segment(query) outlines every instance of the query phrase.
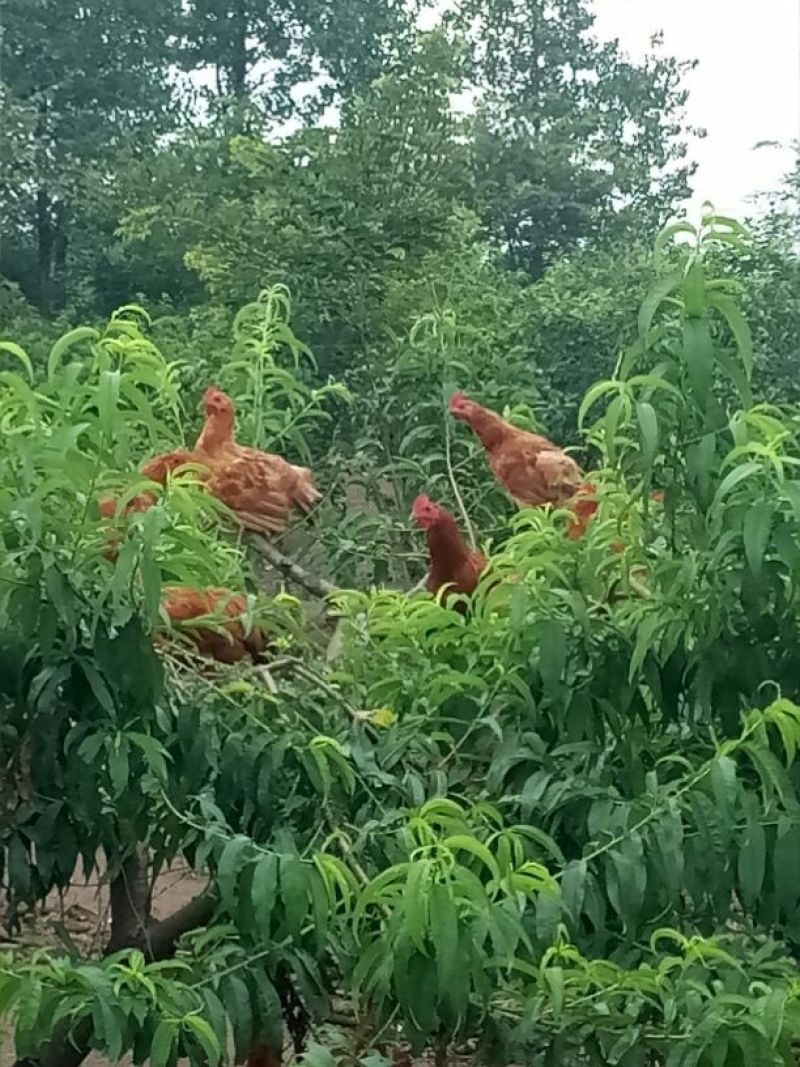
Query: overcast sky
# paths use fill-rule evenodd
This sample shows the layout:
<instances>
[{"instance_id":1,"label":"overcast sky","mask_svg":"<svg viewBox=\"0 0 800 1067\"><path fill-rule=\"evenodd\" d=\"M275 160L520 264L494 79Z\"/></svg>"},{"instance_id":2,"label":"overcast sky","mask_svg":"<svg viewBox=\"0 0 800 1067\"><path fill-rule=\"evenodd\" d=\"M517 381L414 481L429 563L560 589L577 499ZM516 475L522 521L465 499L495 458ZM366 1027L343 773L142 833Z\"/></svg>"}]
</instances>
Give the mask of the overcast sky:
<instances>
[{"instance_id":1,"label":"overcast sky","mask_svg":"<svg viewBox=\"0 0 800 1067\"><path fill-rule=\"evenodd\" d=\"M707 138L692 145L692 154L700 166L694 180L693 208L710 199L719 211L741 215L751 207L747 201L753 194L776 187L784 173L790 169L793 157L790 145L800 139L800 0L594 0L597 36L616 37L632 58L640 58L648 49L649 38L658 30L664 30L665 50L680 58L699 60L699 66L689 77L688 117L691 124L707 129ZM780 141L784 148L753 148L760 141Z\"/></svg>"}]
</instances>

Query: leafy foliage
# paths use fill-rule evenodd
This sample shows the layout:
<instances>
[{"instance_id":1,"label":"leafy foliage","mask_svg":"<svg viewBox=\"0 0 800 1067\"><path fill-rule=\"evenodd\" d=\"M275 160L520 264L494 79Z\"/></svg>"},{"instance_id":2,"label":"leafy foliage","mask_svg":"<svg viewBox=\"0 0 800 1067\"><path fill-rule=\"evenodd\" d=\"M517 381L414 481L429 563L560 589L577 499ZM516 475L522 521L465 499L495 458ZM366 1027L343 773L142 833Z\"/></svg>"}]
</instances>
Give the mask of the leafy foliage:
<instances>
[{"instance_id":1,"label":"leafy foliage","mask_svg":"<svg viewBox=\"0 0 800 1067\"><path fill-rule=\"evenodd\" d=\"M696 228L681 218L648 243L687 188L684 65L654 50L641 66L595 40L584 0L461 0L429 32L417 32L414 5L193 3L150 10L119 0L91 13L42 0L34 12L10 0L2 45L7 147L0 174L7 212L0 305L0 884L6 926L13 932L49 894L95 872L111 883L112 939L98 960L52 947L0 956L0 1009L24 1066L41 1061L45 1044L166 1067L243 1062L255 1044L278 1051L287 1028L305 1067L398 1063L398 1044L444 1059L453 1044L488 1063L702 1066L793 1063L799 1033L800 856L798 609L800 507L794 342L797 253L792 181L750 230L707 209ZM280 546L338 585L321 609L288 593L189 474L155 486L135 472L146 457L193 441L201 392L212 381L236 398L238 439L311 466L324 498ZM566 511L512 508L490 474L481 446L445 413L454 388L576 450L600 504L581 540L565 538ZM271 641L266 666L221 668L197 661L158 606L167 583L246 592L245 626L260 625ZM407 510L421 489L450 507L491 563L461 614L412 587L427 565ZM208 882L186 911L156 922L148 892L154 876L180 860ZM108 492L120 502L110 530L96 504ZM146 489L155 506L126 516L124 503Z\"/></svg>"},{"instance_id":2,"label":"leafy foliage","mask_svg":"<svg viewBox=\"0 0 800 1067\"><path fill-rule=\"evenodd\" d=\"M129 519L117 561L109 565L91 500L107 476L148 450L183 440L182 367L159 354L140 308L122 309L104 329L73 330L53 345L39 373L21 346L4 342L3 417L9 443L3 462L5 630L3 663L4 879L9 916L72 880L77 859L92 871L100 847L113 878L146 844L153 870L181 855L209 877L207 918L184 936L175 959L151 958L135 943L94 962L41 955L7 960L0 971L0 1004L14 1017L19 1055L34 1055L41 1040L88 1021L96 1047L143 1062L223 1063L229 1027L240 1059L255 1040L279 1044L287 987L324 1024L333 990L344 990L359 1017L355 1036L326 1028L326 1046L309 1046L305 1062L381 1062L394 1029L415 1049L473 1040L487 1061L707 1064L790 1063L799 1024L794 957L799 940L797 754L800 738L798 675L794 418L751 397L752 341L730 285L715 273L720 247L740 252L749 239L739 225L708 213L697 230L682 222L658 238L654 281L614 376L589 389L580 411L602 465L592 473L601 505L581 540L564 538L565 512L524 509L502 529L481 457L442 420L442 397L455 373L470 374L491 400L490 348L482 368L460 357L467 337L480 352L480 329L461 327L452 305L434 304L412 327L385 388L400 398L411 370L434 394L417 431L429 464L417 477L447 482L457 468L474 518L496 526L490 569L462 615L423 594L344 590L335 597L344 627L341 653L328 667L291 598L258 599L257 615L279 639L268 675L207 676L152 650L161 580L244 583L242 551L219 535L219 517L192 485L169 484L154 508ZM241 398L247 435L312 454L321 444L322 395L303 379L313 370L288 323L288 295L277 287L240 311L223 379ZM466 277L447 296L467 309L473 292Z\"/></svg>"}]
</instances>

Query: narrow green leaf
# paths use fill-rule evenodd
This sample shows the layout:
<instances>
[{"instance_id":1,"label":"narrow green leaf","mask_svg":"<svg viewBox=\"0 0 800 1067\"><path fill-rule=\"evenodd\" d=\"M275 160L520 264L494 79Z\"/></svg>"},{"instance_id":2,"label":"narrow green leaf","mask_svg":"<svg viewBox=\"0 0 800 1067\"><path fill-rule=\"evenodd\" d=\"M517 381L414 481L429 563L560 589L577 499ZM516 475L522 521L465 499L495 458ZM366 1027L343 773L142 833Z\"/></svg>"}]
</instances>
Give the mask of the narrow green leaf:
<instances>
[{"instance_id":1,"label":"narrow green leaf","mask_svg":"<svg viewBox=\"0 0 800 1067\"><path fill-rule=\"evenodd\" d=\"M237 896L236 892L238 880L241 870L248 858L247 854L251 847L251 841L247 836L238 835L226 843L221 854L217 865L216 880L224 906L231 914L235 914L237 903Z\"/></svg>"},{"instance_id":2,"label":"narrow green leaf","mask_svg":"<svg viewBox=\"0 0 800 1067\"><path fill-rule=\"evenodd\" d=\"M708 294L708 303L723 315L735 339L740 359L747 379L751 379L753 363L753 344L752 335L747 321L732 297L716 291Z\"/></svg>"},{"instance_id":3,"label":"narrow green leaf","mask_svg":"<svg viewBox=\"0 0 800 1067\"><path fill-rule=\"evenodd\" d=\"M743 526L743 536L745 552L748 564L755 577L760 576L776 510L776 503L768 501L764 501L753 505L746 513Z\"/></svg>"},{"instance_id":4,"label":"narrow green leaf","mask_svg":"<svg viewBox=\"0 0 800 1067\"><path fill-rule=\"evenodd\" d=\"M603 396L609 392L614 392L619 393L621 387L619 382L610 380L599 382L590 387L586 393L579 409L578 416L578 426L582 429L586 415L593 405Z\"/></svg>"},{"instance_id":5,"label":"narrow green leaf","mask_svg":"<svg viewBox=\"0 0 800 1067\"><path fill-rule=\"evenodd\" d=\"M14 356L22 365L25 369L30 383L33 384L34 380L34 375L33 366L29 356L23 348L15 342L9 341L0 341L0 352L6 352Z\"/></svg>"},{"instance_id":6,"label":"narrow green leaf","mask_svg":"<svg viewBox=\"0 0 800 1067\"><path fill-rule=\"evenodd\" d=\"M253 1030L253 1014L250 994L244 981L238 975L234 974L225 977L223 999L234 1035L234 1042L237 1062L244 1062L250 1050L254 1035Z\"/></svg>"},{"instance_id":7,"label":"narrow green leaf","mask_svg":"<svg viewBox=\"0 0 800 1067\"><path fill-rule=\"evenodd\" d=\"M290 934L293 938L299 938L309 907L308 877L305 866L299 858L294 856L283 856L280 862L280 895L285 909L287 926Z\"/></svg>"},{"instance_id":8,"label":"narrow green leaf","mask_svg":"<svg viewBox=\"0 0 800 1067\"><path fill-rule=\"evenodd\" d=\"M163 1020L156 1028L151 1045L149 1063L150 1067L167 1067L171 1056L177 1031L177 1023L171 1020Z\"/></svg>"},{"instance_id":9,"label":"narrow green leaf","mask_svg":"<svg viewBox=\"0 0 800 1067\"><path fill-rule=\"evenodd\" d=\"M710 399L713 380L714 348L708 323L705 319L687 318L683 324L684 343L683 356L688 372L693 394L702 409L706 410Z\"/></svg>"},{"instance_id":10,"label":"narrow green leaf","mask_svg":"<svg viewBox=\"0 0 800 1067\"><path fill-rule=\"evenodd\" d=\"M475 838L465 835L454 835L447 838L442 842L443 846L455 851L465 851L470 853L481 861L494 879L499 881L501 875L497 862L492 854L486 846Z\"/></svg>"},{"instance_id":11,"label":"narrow green leaf","mask_svg":"<svg viewBox=\"0 0 800 1067\"><path fill-rule=\"evenodd\" d=\"M655 315L664 300L674 292L681 283L682 277L680 271L674 271L660 278L653 286L641 306L638 318L638 325L639 335L646 344Z\"/></svg>"},{"instance_id":12,"label":"narrow green leaf","mask_svg":"<svg viewBox=\"0 0 800 1067\"><path fill-rule=\"evenodd\" d=\"M97 341L101 336L96 329L89 327L77 327L60 337L53 345L50 350L47 361L47 379L52 382L61 364L64 354L72 347L85 340Z\"/></svg>"},{"instance_id":13,"label":"narrow green leaf","mask_svg":"<svg viewBox=\"0 0 800 1067\"><path fill-rule=\"evenodd\" d=\"M747 908L754 908L761 892L765 874L766 858L766 843L764 829L757 817L757 813L751 811L748 816L744 837L739 851L738 862L738 877L742 900Z\"/></svg>"},{"instance_id":14,"label":"narrow green leaf","mask_svg":"<svg viewBox=\"0 0 800 1067\"><path fill-rule=\"evenodd\" d=\"M269 934L272 914L277 896L278 878L278 857L274 855L265 855L260 858L256 865L251 891L251 898L257 926L262 937L267 939Z\"/></svg>"},{"instance_id":15,"label":"narrow green leaf","mask_svg":"<svg viewBox=\"0 0 800 1067\"><path fill-rule=\"evenodd\" d=\"M456 909L448 886L437 883L430 888L430 931L434 946L439 999L444 1001L455 978L454 973L457 959L458 939L458 919Z\"/></svg>"},{"instance_id":16,"label":"narrow green leaf","mask_svg":"<svg viewBox=\"0 0 800 1067\"><path fill-rule=\"evenodd\" d=\"M429 860L421 859L408 864L408 874L403 893L403 905L406 930L410 939L421 953L427 954L426 938L429 922L428 918L430 894L430 880L431 864Z\"/></svg>"},{"instance_id":17,"label":"narrow green leaf","mask_svg":"<svg viewBox=\"0 0 800 1067\"><path fill-rule=\"evenodd\" d=\"M562 623L554 619L541 621L537 628L539 636L538 661L538 667L545 693L552 695L561 683L566 665L567 653L566 634Z\"/></svg>"},{"instance_id":18,"label":"narrow green leaf","mask_svg":"<svg viewBox=\"0 0 800 1067\"><path fill-rule=\"evenodd\" d=\"M190 1031L202 1048L208 1067L217 1067L222 1057L222 1049L213 1029L203 1018L198 1015L190 1014L183 1019L183 1026Z\"/></svg>"},{"instance_id":19,"label":"narrow green leaf","mask_svg":"<svg viewBox=\"0 0 800 1067\"><path fill-rule=\"evenodd\" d=\"M717 505L727 496L731 493L733 489L747 479L752 477L761 473L761 468L757 463L749 462L737 467L733 470L725 477L718 487L714 497L713 506Z\"/></svg>"},{"instance_id":20,"label":"narrow green leaf","mask_svg":"<svg viewBox=\"0 0 800 1067\"><path fill-rule=\"evenodd\" d=\"M108 740L107 747L108 767L112 790L112 794L118 798L124 792L128 785L130 776L129 755L129 745L127 739L122 735L117 735L113 738Z\"/></svg>"},{"instance_id":21,"label":"narrow green leaf","mask_svg":"<svg viewBox=\"0 0 800 1067\"><path fill-rule=\"evenodd\" d=\"M649 471L652 467L657 451L659 440L659 434L658 419L654 408L650 403L642 401L636 403L636 411L640 429L642 449L642 455L644 468Z\"/></svg>"}]
</instances>

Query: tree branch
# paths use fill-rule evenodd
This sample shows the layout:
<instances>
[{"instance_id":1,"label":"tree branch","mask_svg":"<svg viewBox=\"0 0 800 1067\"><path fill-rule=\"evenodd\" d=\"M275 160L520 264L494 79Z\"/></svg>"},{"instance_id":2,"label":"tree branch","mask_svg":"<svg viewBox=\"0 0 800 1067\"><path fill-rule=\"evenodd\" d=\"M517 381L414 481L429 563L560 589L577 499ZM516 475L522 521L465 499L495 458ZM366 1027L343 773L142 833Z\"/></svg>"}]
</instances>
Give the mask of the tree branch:
<instances>
[{"instance_id":1,"label":"tree branch","mask_svg":"<svg viewBox=\"0 0 800 1067\"><path fill-rule=\"evenodd\" d=\"M338 591L337 587L326 579L316 576L279 551L271 542L261 535L251 534L250 538L257 550L275 570L282 574L284 578L300 586L312 595L325 601L330 594Z\"/></svg>"}]
</instances>

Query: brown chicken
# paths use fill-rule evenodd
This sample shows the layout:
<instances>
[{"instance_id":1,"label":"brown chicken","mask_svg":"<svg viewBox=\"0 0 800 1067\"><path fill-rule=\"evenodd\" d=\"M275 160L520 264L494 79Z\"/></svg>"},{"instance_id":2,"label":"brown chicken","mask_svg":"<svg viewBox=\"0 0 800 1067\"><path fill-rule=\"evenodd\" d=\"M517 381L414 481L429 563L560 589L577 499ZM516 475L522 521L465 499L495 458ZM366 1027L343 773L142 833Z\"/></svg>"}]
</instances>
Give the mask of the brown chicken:
<instances>
[{"instance_id":1,"label":"brown chicken","mask_svg":"<svg viewBox=\"0 0 800 1067\"><path fill-rule=\"evenodd\" d=\"M208 490L233 511L244 528L261 533L280 533L285 529L292 505L306 511L321 497L313 484L311 473L307 468L293 465L277 455L238 445L234 439L235 406L230 398L212 385L205 392L203 399L206 421L197 440L194 452L195 461L208 467L211 473L208 483Z\"/></svg>"},{"instance_id":2,"label":"brown chicken","mask_svg":"<svg viewBox=\"0 0 800 1067\"><path fill-rule=\"evenodd\" d=\"M192 627L180 626L181 630L195 646L199 655L226 664L238 663L248 654L254 662L259 662L267 643L264 633L260 628L254 627L247 634L241 619L247 608L246 598L242 595L233 595L226 589L211 587L203 589L197 589L187 586L169 586L162 591L161 607L172 623L186 624L199 617L215 615L220 607L226 619L221 630L207 625Z\"/></svg>"},{"instance_id":3,"label":"brown chicken","mask_svg":"<svg viewBox=\"0 0 800 1067\"><path fill-rule=\"evenodd\" d=\"M164 485L167 480L168 474L187 463L193 462L193 455L187 449L179 449L166 453L157 455L142 465L139 472L152 481ZM122 518L134 512L145 511L156 503L156 494L146 490L137 494L127 502L122 511ZM98 510L102 519L113 520L116 516L118 500L109 494L98 499ZM115 533L110 531L104 556L111 561L116 560L116 552L120 539Z\"/></svg>"},{"instance_id":4,"label":"brown chicken","mask_svg":"<svg viewBox=\"0 0 800 1067\"><path fill-rule=\"evenodd\" d=\"M143 464L140 469L141 473L152 481L162 485L166 484L167 476L183 465L196 462L194 455L188 449L180 448L154 457Z\"/></svg>"},{"instance_id":5,"label":"brown chicken","mask_svg":"<svg viewBox=\"0 0 800 1067\"><path fill-rule=\"evenodd\" d=\"M486 450L490 467L496 479L517 503L524 506L563 505L579 491L581 479L580 469L568 455L545 437L515 428L495 413L468 398L460 391L452 396L449 406L450 413L459 420L468 422Z\"/></svg>"},{"instance_id":6,"label":"brown chicken","mask_svg":"<svg viewBox=\"0 0 800 1067\"><path fill-rule=\"evenodd\" d=\"M452 592L469 595L474 591L486 565L486 559L481 553L470 550L453 517L443 506L434 502L425 494L420 494L414 501L412 508L412 517L418 526L426 532L429 551L429 570L426 587L429 592L436 594L445 586L449 586ZM463 613L464 605L460 604L456 607Z\"/></svg>"},{"instance_id":7,"label":"brown chicken","mask_svg":"<svg viewBox=\"0 0 800 1067\"><path fill-rule=\"evenodd\" d=\"M146 462L140 469L140 473L154 482L164 485L167 480L168 474L187 463L193 462L193 455L187 449L179 449L171 452L158 455ZM130 499L123 510L123 516L133 512L146 510L156 502L156 495L149 491L144 491ZM98 507L101 517L109 519L114 518L117 507L117 499L111 496L104 496L98 500Z\"/></svg>"},{"instance_id":8,"label":"brown chicken","mask_svg":"<svg viewBox=\"0 0 800 1067\"><path fill-rule=\"evenodd\" d=\"M573 516L567 524L566 535L570 540L576 540L582 537L585 532L589 522L598 509L598 501L593 497L597 487L590 483L580 484L574 498L566 504Z\"/></svg>"}]
</instances>

